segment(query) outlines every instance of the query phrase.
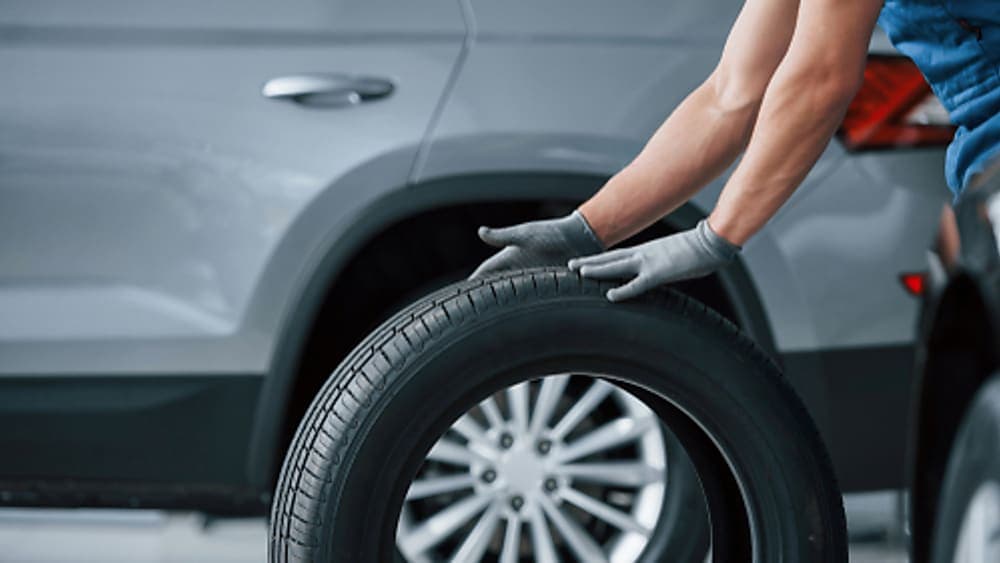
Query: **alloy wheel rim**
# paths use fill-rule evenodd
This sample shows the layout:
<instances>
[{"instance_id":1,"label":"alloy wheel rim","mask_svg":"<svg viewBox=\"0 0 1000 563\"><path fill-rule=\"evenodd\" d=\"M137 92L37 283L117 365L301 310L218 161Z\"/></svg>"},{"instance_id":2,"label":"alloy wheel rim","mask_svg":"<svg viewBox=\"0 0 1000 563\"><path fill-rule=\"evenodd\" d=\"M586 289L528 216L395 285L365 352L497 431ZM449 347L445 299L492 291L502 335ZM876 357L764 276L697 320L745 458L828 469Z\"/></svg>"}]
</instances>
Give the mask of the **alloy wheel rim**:
<instances>
[{"instance_id":1,"label":"alloy wheel rim","mask_svg":"<svg viewBox=\"0 0 1000 563\"><path fill-rule=\"evenodd\" d=\"M571 557L581 561L635 561L651 539L662 511L668 473L664 434L658 418L643 402L614 384L590 376L559 374L517 384L488 397L458 418L433 447L407 493L397 526L396 545L406 561L421 563L439 560L478 561L488 554L505 563L526 559L545 563Z\"/></svg>"}]
</instances>

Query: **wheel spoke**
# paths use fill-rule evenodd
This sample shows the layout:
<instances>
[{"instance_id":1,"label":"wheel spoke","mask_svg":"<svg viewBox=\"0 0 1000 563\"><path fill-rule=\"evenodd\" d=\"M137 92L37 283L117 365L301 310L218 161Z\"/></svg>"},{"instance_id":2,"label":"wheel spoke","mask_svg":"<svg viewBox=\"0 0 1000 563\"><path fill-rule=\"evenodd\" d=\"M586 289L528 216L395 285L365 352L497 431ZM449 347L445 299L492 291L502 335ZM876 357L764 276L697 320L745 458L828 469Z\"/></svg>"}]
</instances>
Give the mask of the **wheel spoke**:
<instances>
[{"instance_id":1,"label":"wheel spoke","mask_svg":"<svg viewBox=\"0 0 1000 563\"><path fill-rule=\"evenodd\" d=\"M585 393L570 409L555 426L551 434L556 439L561 439L575 427L612 392L614 386L602 380L595 380Z\"/></svg>"},{"instance_id":2,"label":"wheel spoke","mask_svg":"<svg viewBox=\"0 0 1000 563\"><path fill-rule=\"evenodd\" d=\"M660 420L643 403L604 379L558 373L527 381L512 385L487 397L459 417L431 449L426 458L429 465L410 484L397 526L396 545L404 560L424 562L441 558L462 563L472 563L488 557L500 563L517 563L525 556L539 563L559 563L561 559L586 561L635 560L645 549L660 518L658 507L668 476ZM544 488L524 483L523 471L541 471ZM620 502L611 502L608 491L629 491Z\"/></svg>"},{"instance_id":3,"label":"wheel spoke","mask_svg":"<svg viewBox=\"0 0 1000 563\"><path fill-rule=\"evenodd\" d=\"M472 495L438 512L420 524L397 542L400 548L408 558L413 559L419 554L436 545L450 536L456 530L471 519L493 500L493 496L483 495Z\"/></svg>"},{"instance_id":4,"label":"wheel spoke","mask_svg":"<svg viewBox=\"0 0 1000 563\"><path fill-rule=\"evenodd\" d=\"M517 430L524 433L528 428L528 392L529 390L527 381L511 386L506 391L512 420Z\"/></svg>"},{"instance_id":5,"label":"wheel spoke","mask_svg":"<svg viewBox=\"0 0 1000 563\"><path fill-rule=\"evenodd\" d=\"M507 520L499 563L518 563L520 555L521 532L522 524L521 519L515 516Z\"/></svg>"},{"instance_id":6,"label":"wheel spoke","mask_svg":"<svg viewBox=\"0 0 1000 563\"><path fill-rule=\"evenodd\" d=\"M538 563L558 563L559 560L556 554L552 538L549 529L542 511L537 505L533 505L531 509L529 518L533 556Z\"/></svg>"},{"instance_id":7,"label":"wheel spoke","mask_svg":"<svg viewBox=\"0 0 1000 563\"><path fill-rule=\"evenodd\" d=\"M462 474L417 480L412 483L406 495L406 500L411 501L420 499L458 491L470 488L475 484L475 477L467 472Z\"/></svg>"},{"instance_id":8,"label":"wheel spoke","mask_svg":"<svg viewBox=\"0 0 1000 563\"><path fill-rule=\"evenodd\" d=\"M648 537L651 533L649 529L638 522L631 516L613 507L590 496L571 488L566 488L560 491L560 496L568 502L612 525L623 531L638 533Z\"/></svg>"},{"instance_id":9,"label":"wheel spoke","mask_svg":"<svg viewBox=\"0 0 1000 563\"><path fill-rule=\"evenodd\" d=\"M587 456L597 452L614 448L638 438L653 427L653 418L648 416L641 418L622 417L612 421L590 432L564 447L559 453L559 462L566 462Z\"/></svg>"},{"instance_id":10,"label":"wheel spoke","mask_svg":"<svg viewBox=\"0 0 1000 563\"><path fill-rule=\"evenodd\" d=\"M458 549L452 558L452 562L463 563L479 563L487 549L499 523L499 510L495 504L487 508L469 534Z\"/></svg>"},{"instance_id":11,"label":"wheel spoke","mask_svg":"<svg viewBox=\"0 0 1000 563\"><path fill-rule=\"evenodd\" d=\"M598 484L616 486L638 487L663 481L665 476L663 470L641 462L608 462L606 463L584 463L563 465L556 468L555 472L559 475Z\"/></svg>"},{"instance_id":12,"label":"wheel spoke","mask_svg":"<svg viewBox=\"0 0 1000 563\"><path fill-rule=\"evenodd\" d=\"M556 528L566 541L566 543L580 561L597 562L607 560L602 548L574 521L568 517L545 496L538 496L539 503Z\"/></svg>"},{"instance_id":13,"label":"wheel spoke","mask_svg":"<svg viewBox=\"0 0 1000 563\"><path fill-rule=\"evenodd\" d=\"M468 466L477 461L488 463L492 461L486 456L466 446L441 438L432 448L428 454L428 459L460 466Z\"/></svg>"},{"instance_id":14,"label":"wheel spoke","mask_svg":"<svg viewBox=\"0 0 1000 563\"><path fill-rule=\"evenodd\" d=\"M560 400L570 377L569 375L553 375L543 379L531 419L531 433L536 436L545 428Z\"/></svg>"},{"instance_id":15,"label":"wheel spoke","mask_svg":"<svg viewBox=\"0 0 1000 563\"><path fill-rule=\"evenodd\" d=\"M500 410L494 398L491 396L482 401L479 405L491 428L498 428L504 426L504 420Z\"/></svg>"},{"instance_id":16,"label":"wheel spoke","mask_svg":"<svg viewBox=\"0 0 1000 563\"><path fill-rule=\"evenodd\" d=\"M469 441L486 447L492 449L492 443L475 420L467 413L459 418L450 428L464 437Z\"/></svg>"}]
</instances>

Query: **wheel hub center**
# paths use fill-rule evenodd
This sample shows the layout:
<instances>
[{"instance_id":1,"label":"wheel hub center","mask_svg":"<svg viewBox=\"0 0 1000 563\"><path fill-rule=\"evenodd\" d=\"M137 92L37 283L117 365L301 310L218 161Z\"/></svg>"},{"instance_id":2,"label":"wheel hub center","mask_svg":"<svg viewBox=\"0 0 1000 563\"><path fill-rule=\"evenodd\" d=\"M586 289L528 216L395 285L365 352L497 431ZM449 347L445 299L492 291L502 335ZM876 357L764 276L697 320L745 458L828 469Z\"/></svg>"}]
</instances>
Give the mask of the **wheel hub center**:
<instances>
[{"instance_id":1,"label":"wheel hub center","mask_svg":"<svg viewBox=\"0 0 1000 563\"><path fill-rule=\"evenodd\" d=\"M497 469L498 473L509 488L512 494L528 495L537 492L542 485L546 475L547 466L543 457L539 455L524 441L519 442L499 460Z\"/></svg>"}]
</instances>

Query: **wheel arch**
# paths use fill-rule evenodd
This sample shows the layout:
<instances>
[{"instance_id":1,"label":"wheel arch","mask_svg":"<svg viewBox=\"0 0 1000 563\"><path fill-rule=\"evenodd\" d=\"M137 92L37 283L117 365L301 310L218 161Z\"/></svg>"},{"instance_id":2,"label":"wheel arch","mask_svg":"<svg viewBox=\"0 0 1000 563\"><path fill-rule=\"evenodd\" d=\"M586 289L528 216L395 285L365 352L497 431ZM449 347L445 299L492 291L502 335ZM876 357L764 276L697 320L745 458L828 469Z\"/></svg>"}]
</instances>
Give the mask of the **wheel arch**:
<instances>
[{"instance_id":1,"label":"wheel arch","mask_svg":"<svg viewBox=\"0 0 1000 563\"><path fill-rule=\"evenodd\" d=\"M908 483L911 495L910 526L913 540L912 551L914 563L928 562L940 486L955 436L967 410L977 392L1000 365L1000 352L997 347L1000 337L1000 313L981 280L967 272L959 271L949 281L948 285L927 304L921 323L917 367L918 386L911 415L910 457Z\"/></svg>"},{"instance_id":2,"label":"wheel arch","mask_svg":"<svg viewBox=\"0 0 1000 563\"><path fill-rule=\"evenodd\" d=\"M503 173L466 174L431 180L393 190L377 199L357 215L344 236L331 241L305 283L296 293L277 333L274 356L260 392L250 444L247 472L250 483L268 492L277 475L280 454L286 446L283 430L288 422L290 402L296 386L307 342L320 319L320 311L326 299L353 262L379 235L409 219L440 209L457 206L510 204L514 202L582 202L605 182L608 177L594 174L544 172L540 173ZM738 324L774 358L778 360L772 331L763 304L747 268L740 261L715 276L723 290ZM690 228L707 215L702 210L689 203L664 219L661 226L674 230Z\"/></svg>"}]
</instances>

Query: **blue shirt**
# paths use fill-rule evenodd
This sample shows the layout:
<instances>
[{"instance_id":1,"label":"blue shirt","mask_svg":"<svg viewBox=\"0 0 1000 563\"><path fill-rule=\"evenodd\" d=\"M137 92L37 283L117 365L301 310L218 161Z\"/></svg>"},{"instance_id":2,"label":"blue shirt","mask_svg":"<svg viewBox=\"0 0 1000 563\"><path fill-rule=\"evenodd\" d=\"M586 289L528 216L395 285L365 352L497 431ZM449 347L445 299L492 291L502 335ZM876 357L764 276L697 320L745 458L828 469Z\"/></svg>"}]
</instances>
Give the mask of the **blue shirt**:
<instances>
[{"instance_id":1,"label":"blue shirt","mask_svg":"<svg viewBox=\"0 0 1000 563\"><path fill-rule=\"evenodd\" d=\"M947 151L945 173L947 184L957 196L976 174L982 171L992 158L1000 155L1000 0L886 0L878 21L896 48L914 61L948 112L957 131Z\"/></svg>"}]
</instances>

